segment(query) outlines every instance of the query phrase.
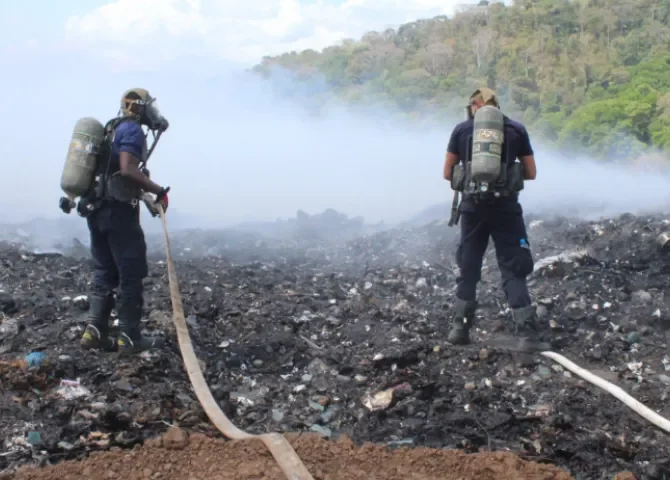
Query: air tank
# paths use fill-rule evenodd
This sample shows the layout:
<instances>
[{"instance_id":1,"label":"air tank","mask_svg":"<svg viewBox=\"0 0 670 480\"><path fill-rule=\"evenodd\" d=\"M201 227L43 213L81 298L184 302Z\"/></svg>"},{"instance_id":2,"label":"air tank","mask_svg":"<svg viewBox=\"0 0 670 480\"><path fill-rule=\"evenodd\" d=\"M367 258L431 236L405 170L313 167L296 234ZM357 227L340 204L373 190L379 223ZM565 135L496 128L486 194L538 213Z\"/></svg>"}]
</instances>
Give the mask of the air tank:
<instances>
[{"instance_id":1,"label":"air tank","mask_svg":"<svg viewBox=\"0 0 670 480\"><path fill-rule=\"evenodd\" d=\"M104 126L97 119L90 117L78 119L74 128L62 173L60 184L61 188L71 201L87 193L94 179L100 147L104 139Z\"/></svg>"},{"instance_id":2,"label":"air tank","mask_svg":"<svg viewBox=\"0 0 670 480\"><path fill-rule=\"evenodd\" d=\"M502 147L504 139L504 119L502 111L496 107L487 105L480 108L475 112L474 119L474 127L471 166L471 179L479 183L492 183L498 180L501 172L502 162Z\"/></svg>"}]
</instances>

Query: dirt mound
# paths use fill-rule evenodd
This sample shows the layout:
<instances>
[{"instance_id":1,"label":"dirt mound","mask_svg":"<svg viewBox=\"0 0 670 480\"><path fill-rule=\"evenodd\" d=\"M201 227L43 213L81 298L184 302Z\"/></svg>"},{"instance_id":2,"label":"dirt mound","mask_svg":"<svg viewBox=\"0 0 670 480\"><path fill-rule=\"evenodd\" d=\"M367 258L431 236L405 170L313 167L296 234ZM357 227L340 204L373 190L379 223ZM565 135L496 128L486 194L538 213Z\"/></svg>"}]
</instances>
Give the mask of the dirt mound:
<instances>
[{"instance_id":1,"label":"dirt mound","mask_svg":"<svg viewBox=\"0 0 670 480\"><path fill-rule=\"evenodd\" d=\"M64 462L52 467L40 469L25 468L1 480L80 480L84 478L122 478L126 480L162 479L181 480L285 480L285 476L263 444L258 440L233 442L212 439L201 435L189 435L175 428L163 438L131 451L120 451L95 454L83 462ZM523 461L511 453L491 453L467 454L457 451L422 448L401 448L394 451L370 443L358 448L349 439L330 442L308 434L299 436L290 435L289 439L296 451L316 480L439 480L569 480L574 478L555 466Z\"/></svg>"},{"instance_id":2,"label":"dirt mound","mask_svg":"<svg viewBox=\"0 0 670 480\"><path fill-rule=\"evenodd\" d=\"M454 230L436 222L424 228L395 229L344 241L279 239L275 242L249 233L233 239L225 234L173 234L173 244L189 331L207 381L218 404L237 426L251 432L312 432L331 439L344 435L357 443L374 442L384 446L445 448L469 453L511 451L523 459L552 463L579 479L602 480L627 469L643 480L670 479L670 448L667 436L608 394L584 382L542 356L527 362L494 347L491 340L511 327L493 251L489 251L484 266L472 346L454 347L446 342L456 271L454 264ZM112 354L81 351L78 344L88 311L89 265L80 259L53 254L34 254L10 246L0 250L0 450L0 471L10 473L22 465L47 465L87 457L92 451L133 450L176 424L191 432L217 436L190 387L174 334L165 263L155 256L145 283L145 332L167 336L167 348L123 360ZM538 265L530 281L546 335L553 338L564 356L613 382L665 417L670 416L670 361L666 331L670 325L670 254L655 243L656 236L670 227L665 218L624 216L595 223L550 218L529 222L530 239Z\"/></svg>"}]
</instances>

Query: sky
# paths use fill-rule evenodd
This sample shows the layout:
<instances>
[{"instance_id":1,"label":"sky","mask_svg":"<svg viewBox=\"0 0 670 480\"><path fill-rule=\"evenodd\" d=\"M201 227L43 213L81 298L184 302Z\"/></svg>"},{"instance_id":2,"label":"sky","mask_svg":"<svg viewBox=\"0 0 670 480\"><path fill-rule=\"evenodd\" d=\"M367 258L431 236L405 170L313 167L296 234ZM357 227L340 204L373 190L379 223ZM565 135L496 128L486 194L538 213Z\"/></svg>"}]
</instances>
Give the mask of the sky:
<instances>
[{"instance_id":1,"label":"sky","mask_svg":"<svg viewBox=\"0 0 670 480\"><path fill-rule=\"evenodd\" d=\"M453 192L441 177L445 148L451 128L462 119L460 110L449 123L418 131L407 125L384 125L384 111L355 114L336 108L325 118L313 119L285 99L278 98L265 82L241 77L239 73L269 55L308 48L319 49L374 30L379 31L406 22L442 14L451 15L459 5L477 1L421 0L229 0L225 1L189 0L38 0L34 2L0 2L0 88L4 91L0 119L4 142L0 142L0 154L7 173L0 176L0 215L4 221L17 221L35 217L63 218L57 206L61 194L59 182L72 130L77 119L90 115L104 123L117 114L121 93L131 87L147 87L170 122L170 129L162 138L149 165L154 181L171 187L171 211L207 227L221 227L235 223L292 217L299 208L314 214L330 207L374 221L400 221L435 203L449 201ZM559 152L544 150L538 157L538 181L527 185L522 198L529 199L526 211L587 200L595 204L610 203L617 211L629 208L631 197L647 208L666 203L667 178L638 171L634 183L629 170L611 171L584 159L580 168L590 173L579 176ZM640 194L636 184L650 185L649 194ZM573 194L567 194L564 180L571 183ZM605 173L613 181L602 183Z\"/></svg>"},{"instance_id":2,"label":"sky","mask_svg":"<svg viewBox=\"0 0 670 480\"><path fill-rule=\"evenodd\" d=\"M90 0L64 0L57 2L39 0L35 2L2 2L0 19L1 35L11 45L5 48L18 55L25 49L76 53L108 59L112 68L137 69L168 65L180 58L191 59L195 56L214 62L228 62L250 66L256 63L265 55L274 55L293 50L318 49L337 43L344 38L357 38L371 30L380 30L418 19L451 13L460 5L478 3L473 0L162 0L118 0L114 1Z\"/></svg>"},{"instance_id":3,"label":"sky","mask_svg":"<svg viewBox=\"0 0 670 480\"><path fill-rule=\"evenodd\" d=\"M316 123L273 95L263 82L240 81L238 73L260 62L263 56L310 48L318 49L413 20L452 13L457 3L446 0L220 0L66 0L0 3L0 64L9 66L0 78L0 88L7 93L2 119L6 140L0 147L1 157L20 166L13 174L0 177L0 212L7 221L33 216L58 217L59 179L73 126L79 117L92 116L103 122L116 115L121 93L134 86L147 87L172 125L162 138L149 167L155 180L172 188L171 208L203 219L211 226L293 216L299 207L312 214L332 206L353 215L364 214L370 221L399 219L443 197L445 184L438 179L445 141L444 133L421 140L402 130L380 130L376 119L335 115ZM408 168L416 171L414 176L403 175Z\"/></svg>"}]
</instances>

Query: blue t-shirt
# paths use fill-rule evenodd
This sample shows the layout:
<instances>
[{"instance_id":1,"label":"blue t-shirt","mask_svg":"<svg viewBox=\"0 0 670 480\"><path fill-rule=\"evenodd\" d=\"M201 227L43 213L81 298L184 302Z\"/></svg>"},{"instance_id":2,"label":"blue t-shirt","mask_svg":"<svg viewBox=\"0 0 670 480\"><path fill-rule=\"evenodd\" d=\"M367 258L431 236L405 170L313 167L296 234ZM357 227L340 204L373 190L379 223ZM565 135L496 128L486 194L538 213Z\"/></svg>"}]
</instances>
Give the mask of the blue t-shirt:
<instances>
[{"instance_id":1,"label":"blue t-shirt","mask_svg":"<svg viewBox=\"0 0 670 480\"><path fill-rule=\"evenodd\" d=\"M116 129L112 144L112 149L110 161L110 172L113 173L119 171L120 167L119 157L121 152L126 152L132 155L141 161L145 159L147 148L146 136L140 125L134 121L129 120L120 123Z\"/></svg>"}]
</instances>

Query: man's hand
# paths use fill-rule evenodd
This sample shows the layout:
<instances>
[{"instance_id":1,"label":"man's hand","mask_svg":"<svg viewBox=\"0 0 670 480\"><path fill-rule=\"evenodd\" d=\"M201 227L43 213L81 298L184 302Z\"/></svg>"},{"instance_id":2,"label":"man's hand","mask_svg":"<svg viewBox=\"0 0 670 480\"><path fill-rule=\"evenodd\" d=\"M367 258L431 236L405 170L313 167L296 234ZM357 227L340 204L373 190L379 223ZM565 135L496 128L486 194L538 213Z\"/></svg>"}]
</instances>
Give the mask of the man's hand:
<instances>
[{"instance_id":1,"label":"man's hand","mask_svg":"<svg viewBox=\"0 0 670 480\"><path fill-rule=\"evenodd\" d=\"M151 193L145 192L142 196L142 200L152 216L155 217L159 215L159 213L155 199Z\"/></svg>"},{"instance_id":2,"label":"man's hand","mask_svg":"<svg viewBox=\"0 0 670 480\"><path fill-rule=\"evenodd\" d=\"M152 216L155 217L159 215L159 204L162 208L164 213L165 213L168 207L168 200L167 193L170 188L168 187L166 188L162 188L159 194L155 197L150 193L147 192L143 193L142 198L143 201Z\"/></svg>"},{"instance_id":3,"label":"man's hand","mask_svg":"<svg viewBox=\"0 0 670 480\"><path fill-rule=\"evenodd\" d=\"M170 187L166 187L161 190L162 191L157 194L155 201L156 204L160 204L162 206L163 212L166 212L168 208L169 202L168 195L167 195L170 189Z\"/></svg>"}]
</instances>

